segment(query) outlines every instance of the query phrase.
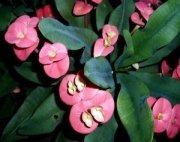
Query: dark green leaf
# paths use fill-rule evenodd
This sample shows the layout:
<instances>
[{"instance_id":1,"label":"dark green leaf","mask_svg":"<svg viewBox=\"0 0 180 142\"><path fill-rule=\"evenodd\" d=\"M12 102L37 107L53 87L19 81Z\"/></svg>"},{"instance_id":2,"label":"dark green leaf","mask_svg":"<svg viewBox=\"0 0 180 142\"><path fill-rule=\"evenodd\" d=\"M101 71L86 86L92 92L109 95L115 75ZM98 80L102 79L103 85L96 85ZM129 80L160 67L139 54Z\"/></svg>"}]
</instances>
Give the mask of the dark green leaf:
<instances>
[{"instance_id":1,"label":"dark green leaf","mask_svg":"<svg viewBox=\"0 0 180 142\"><path fill-rule=\"evenodd\" d=\"M175 104L180 103L180 94L179 96L180 88L180 81L174 79L170 77L166 77L160 76L153 74L142 72L131 72L132 76L133 75L144 82L150 90L151 91L151 95L157 97L161 97L159 96L165 97L170 100L172 104Z\"/></svg>"},{"instance_id":2,"label":"dark green leaf","mask_svg":"<svg viewBox=\"0 0 180 142\"><path fill-rule=\"evenodd\" d=\"M2 142L10 142L15 141L19 139L23 138L23 137L17 134L17 131L20 126L26 121L41 104L51 93L51 89L50 88L46 88L38 87L36 89L31 92L31 93L25 100L21 106L16 113L9 122L3 132L2 136L0 140Z\"/></svg>"},{"instance_id":3,"label":"dark green leaf","mask_svg":"<svg viewBox=\"0 0 180 142\"><path fill-rule=\"evenodd\" d=\"M58 10L60 14L70 25L74 26L83 27L84 25L84 16L77 16L73 15L72 10L73 12L73 8L75 1L73 0L55 0L55 3Z\"/></svg>"},{"instance_id":4,"label":"dark green leaf","mask_svg":"<svg viewBox=\"0 0 180 142\"><path fill-rule=\"evenodd\" d=\"M0 25L0 31L2 31L6 29L6 28L15 17L12 12L12 7L8 6L1 6L0 9L0 23L1 27Z\"/></svg>"},{"instance_id":5,"label":"dark green leaf","mask_svg":"<svg viewBox=\"0 0 180 142\"><path fill-rule=\"evenodd\" d=\"M147 97L150 93L148 89L144 83L131 75L119 74L118 75L119 80L120 78L121 85L121 89L119 95L118 94L117 107L118 113L121 120L128 133L131 142L152 142L153 136L153 120L150 108L147 104L146 99Z\"/></svg>"},{"instance_id":6,"label":"dark green leaf","mask_svg":"<svg viewBox=\"0 0 180 142\"><path fill-rule=\"evenodd\" d=\"M18 84L19 83L15 81L10 74L8 70L7 70L1 74L0 77L0 83L1 81L0 88L0 97L1 97L11 92Z\"/></svg>"},{"instance_id":7,"label":"dark green leaf","mask_svg":"<svg viewBox=\"0 0 180 142\"><path fill-rule=\"evenodd\" d=\"M18 130L19 133L23 135L35 135L49 133L53 131L56 127L57 125L61 123L62 120L64 115L64 111L63 111L58 107L56 103L54 94L51 94L50 96L46 98L36 110L33 114L31 118L21 125L19 129Z\"/></svg>"},{"instance_id":8,"label":"dark green leaf","mask_svg":"<svg viewBox=\"0 0 180 142\"><path fill-rule=\"evenodd\" d=\"M112 117L111 120L110 120L105 124L104 124L96 129L95 131L85 137L84 142L113 142L114 140L114 138L118 125L114 117Z\"/></svg>"},{"instance_id":9,"label":"dark green leaf","mask_svg":"<svg viewBox=\"0 0 180 142\"><path fill-rule=\"evenodd\" d=\"M121 5L120 5L115 9L114 10L111 15L109 20L109 24L113 24L117 26L121 34L125 28L126 29L129 30L129 18L134 11L134 4L133 0L123 0Z\"/></svg>"},{"instance_id":10,"label":"dark green leaf","mask_svg":"<svg viewBox=\"0 0 180 142\"><path fill-rule=\"evenodd\" d=\"M176 36L180 31L180 1L178 0L170 0L165 3L158 8L151 16L148 22L147 23L145 28L134 33L133 37L134 51L134 55L125 60L123 64L125 66L142 61L149 58L150 57L160 48L170 43Z\"/></svg>"},{"instance_id":11,"label":"dark green leaf","mask_svg":"<svg viewBox=\"0 0 180 142\"><path fill-rule=\"evenodd\" d=\"M104 26L106 22L109 15L112 10L112 7L110 3L109 4L109 0L103 0L102 3L97 6L96 11L96 22L97 30L100 30L103 26L103 24Z\"/></svg>"},{"instance_id":12,"label":"dark green leaf","mask_svg":"<svg viewBox=\"0 0 180 142\"><path fill-rule=\"evenodd\" d=\"M79 140L74 140L69 137L71 136L69 133L67 137L62 130L61 132L60 130L60 132L57 137L55 142L79 142ZM77 138L77 137L76 136L76 138Z\"/></svg>"},{"instance_id":13,"label":"dark green leaf","mask_svg":"<svg viewBox=\"0 0 180 142\"><path fill-rule=\"evenodd\" d=\"M41 32L44 36L45 37L52 42L61 42L65 44L69 50L77 50L83 48L81 47L86 47L91 48L90 42L92 45L92 39L95 40L93 39L97 36L96 35L93 31L83 28L79 28L70 26L66 26L61 23L58 21L54 19L48 18L44 18L39 24L39 28Z\"/></svg>"},{"instance_id":14,"label":"dark green leaf","mask_svg":"<svg viewBox=\"0 0 180 142\"><path fill-rule=\"evenodd\" d=\"M111 89L114 85L113 72L110 64L106 58L102 57L97 57L99 58L93 58L91 59L87 62L86 63L84 69L84 73L87 78L93 83L103 88L107 88L111 87Z\"/></svg>"}]
</instances>

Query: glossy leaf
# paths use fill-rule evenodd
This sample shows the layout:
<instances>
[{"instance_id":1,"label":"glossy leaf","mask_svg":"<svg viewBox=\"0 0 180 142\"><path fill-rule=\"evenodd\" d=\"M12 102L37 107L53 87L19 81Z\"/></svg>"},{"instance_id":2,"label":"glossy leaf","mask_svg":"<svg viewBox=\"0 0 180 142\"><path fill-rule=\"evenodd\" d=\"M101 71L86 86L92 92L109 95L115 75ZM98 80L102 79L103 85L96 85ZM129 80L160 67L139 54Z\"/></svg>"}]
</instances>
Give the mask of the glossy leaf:
<instances>
[{"instance_id":1,"label":"glossy leaf","mask_svg":"<svg viewBox=\"0 0 180 142\"><path fill-rule=\"evenodd\" d=\"M6 126L2 134L2 136L0 140L2 142L10 142L23 138L25 138L17 134L17 131L20 126L28 119L39 106L41 104L42 104L45 99L50 95L52 89L48 88L37 87L37 88L30 93L30 94L25 100L14 116L12 118Z\"/></svg>"},{"instance_id":2,"label":"glossy leaf","mask_svg":"<svg viewBox=\"0 0 180 142\"><path fill-rule=\"evenodd\" d=\"M8 70L6 70L6 71L0 74L0 84L1 82L0 89L0 97L1 97L11 92L18 84L18 82L16 82L10 74Z\"/></svg>"},{"instance_id":3,"label":"glossy leaf","mask_svg":"<svg viewBox=\"0 0 180 142\"><path fill-rule=\"evenodd\" d=\"M110 64L107 59L106 59L103 57L99 57L97 58L93 58L91 59L85 64L84 71L85 76L93 83L103 88L112 88L114 86L114 82L112 69Z\"/></svg>"},{"instance_id":4,"label":"glossy leaf","mask_svg":"<svg viewBox=\"0 0 180 142\"><path fill-rule=\"evenodd\" d=\"M157 52L156 52L147 60L141 63L140 62L140 66L145 66L154 64L160 62L163 58L167 56L175 49L179 47L180 43L180 34L179 34L175 37L177 38L172 39L174 40L172 41L167 45L161 49L157 50Z\"/></svg>"},{"instance_id":5,"label":"glossy leaf","mask_svg":"<svg viewBox=\"0 0 180 142\"><path fill-rule=\"evenodd\" d=\"M14 67L16 71L16 72L24 78L28 80L29 81L39 84L43 84L42 83L39 78L37 72L33 70L33 66L32 62L26 62L22 63L20 66L16 66Z\"/></svg>"},{"instance_id":6,"label":"glossy leaf","mask_svg":"<svg viewBox=\"0 0 180 142\"><path fill-rule=\"evenodd\" d=\"M98 127L95 131L86 136L85 137L84 142L113 142L114 140L115 134L117 130L118 126L118 125L114 117L112 117L111 120L109 120L106 124L102 124L104 125Z\"/></svg>"},{"instance_id":7,"label":"glossy leaf","mask_svg":"<svg viewBox=\"0 0 180 142\"><path fill-rule=\"evenodd\" d=\"M31 118L26 121L26 122L22 124L18 130L19 133L23 135L35 135L49 133L53 131L57 126L58 125L62 122L64 114L64 111L60 109L56 103L54 94L52 94L44 100L39 106L33 114Z\"/></svg>"},{"instance_id":8,"label":"glossy leaf","mask_svg":"<svg viewBox=\"0 0 180 142\"><path fill-rule=\"evenodd\" d=\"M15 17L15 16L12 11L12 7L8 6L0 6L0 23L1 27L0 25L0 31L1 31L5 30L10 23Z\"/></svg>"},{"instance_id":9,"label":"glossy leaf","mask_svg":"<svg viewBox=\"0 0 180 142\"><path fill-rule=\"evenodd\" d=\"M57 9L58 10L60 15L69 23L69 25L81 27L85 26L84 25L84 16L77 16L73 15L72 11L75 1L73 0L55 0L55 2Z\"/></svg>"},{"instance_id":10,"label":"glossy leaf","mask_svg":"<svg viewBox=\"0 0 180 142\"><path fill-rule=\"evenodd\" d=\"M109 23L109 24L113 24L117 26L120 32L120 34L122 33L124 29L129 30L129 19L131 15L134 11L134 4L133 0L123 0L121 5L117 6L116 10L115 8L114 10L110 16Z\"/></svg>"},{"instance_id":11,"label":"glossy leaf","mask_svg":"<svg viewBox=\"0 0 180 142\"><path fill-rule=\"evenodd\" d=\"M151 111L146 102L146 98L150 93L148 89L145 84L136 78L131 75L119 74L118 73L118 77L120 80L121 84L121 88L117 101L117 108L120 119L127 131L131 142L141 142L139 141L146 142L152 142L153 136L153 120L152 116Z\"/></svg>"},{"instance_id":12,"label":"glossy leaf","mask_svg":"<svg viewBox=\"0 0 180 142\"><path fill-rule=\"evenodd\" d=\"M39 24L39 28L41 32L44 36L45 37L52 42L61 42L66 45L66 47L70 50L77 50L83 48L81 47L86 47L91 48L90 42L92 42L92 38L93 40L96 36L96 34L92 31L87 29L75 27L70 26L66 26L61 23L58 21L54 19L48 18L44 18Z\"/></svg>"},{"instance_id":13,"label":"glossy leaf","mask_svg":"<svg viewBox=\"0 0 180 142\"><path fill-rule=\"evenodd\" d=\"M180 83L179 81L174 79L170 77L166 77L160 76L153 74L142 72L131 72L132 76L133 75L144 82L147 86L151 92L151 95L157 97L161 97L159 96L165 97L170 100L172 104L175 104L180 103L180 94L179 96L180 88Z\"/></svg>"},{"instance_id":14,"label":"glossy leaf","mask_svg":"<svg viewBox=\"0 0 180 142\"><path fill-rule=\"evenodd\" d=\"M148 22L147 23L145 28L134 33L133 37L134 51L134 55L125 60L123 64L125 66L148 59L150 57L156 52L156 50L170 43L176 36L180 31L180 1L178 0L170 0L165 3L158 8L151 16Z\"/></svg>"},{"instance_id":15,"label":"glossy leaf","mask_svg":"<svg viewBox=\"0 0 180 142\"><path fill-rule=\"evenodd\" d=\"M109 15L112 10L113 10L111 4L110 5L109 0L103 0L102 3L99 4L96 9L96 24L97 30L99 30L104 26Z\"/></svg>"}]
</instances>

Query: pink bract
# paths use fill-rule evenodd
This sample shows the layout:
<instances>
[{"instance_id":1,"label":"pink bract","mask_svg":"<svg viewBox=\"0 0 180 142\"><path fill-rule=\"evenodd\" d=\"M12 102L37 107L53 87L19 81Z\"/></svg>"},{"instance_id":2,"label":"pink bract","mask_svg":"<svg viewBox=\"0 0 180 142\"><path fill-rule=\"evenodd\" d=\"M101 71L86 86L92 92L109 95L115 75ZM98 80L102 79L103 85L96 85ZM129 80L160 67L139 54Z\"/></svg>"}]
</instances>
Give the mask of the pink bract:
<instances>
[{"instance_id":1,"label":"pink bract","mask_svg":"<svg viewBox=\"0 0 180 142\"><path fill-rule=\"evenodd\" d=\"M19 23L24 24L28 27L30 27L35 28L37 25L39 21L40 20L36 17L31 17L31 18L27 15L22 15L24 16L19 16L21 17L17 18L15 22L21 22Z\"/></svg>"},{"instance_id":2,"label":"pink bract","mask_svg":"<svg viewBox=\"0 0 180 142\"><path fill-rule=\"evenodd\" d=\"M146 21L148 21L148 20L150 16L153 12L154 10L145 3L143 2L136 2L135 4L136 8L140 11L141 15L143 16Z\"/></svg>"},{"instance_id":3,"label":"pink bract","mask_svg":"<svg viewBox=\"0 0 180 142\"><path fill-rule=\"evenodd\" d=\"M156 102L153 107L152 114L153 112L154 122L154 132L159 133L160 133L166 130L167 127L171 117L172 107L169 101L165 98L159 98Z\"/></svg>"},{"instance_id":4,"label":"pink bract","mask_svg":"<svg viewBox=\"0 0 180 142\"><path fill-rule=\"evenodd\" d=\"M152 108L152 107L156 101L158 99L154 98L156 97L150 96L147 98L147 102L150 108Z\"/></svg>"},{"instance_id":5,"label":"pink bract","mask_svg":"<svg viewBox=\"0 0 180 142\"><path fill-rule=\"evenodd\" d=\"M18 22L14 22L16 23L12 23L9 27L6 33L5 34L5 39L8 43L13 44L15 44L17 47L22 48L26 48L32 46L37 42L38 38L37 33L35 29L31 27L27 27L27 26Z\"/></svg>"},{"instance_id":6,"label":"pink bract","mask_svg":"<svg viewBox=\"0 0 180 142\"><path fill-rule=\"evenodd\" d=\"M166 131L168 138L173 138L177 135L180 130L180 104L177 104L173 107L172 112L171 119L168 126Z\"/></svg>"},{"instance_id":7,"label":"pink bract","mask_svg":"<svg viewBox=\"0 0 180 142\"><path fill-rule=\"evenodd\" d=\"M53 64L51 63L62 60L68 56L68 52L66 46L64 44L60 43L56 43L52 44L45 42L45 43L39 53L39 61L40 63L45 65L49 64Z\"/></svg>"},{"instance_id":8,"label":"pink bract","mask_svg":"<svg viewBox=\"0 0 180 142\"><path fill-rule=\"evenodd\" d=\"M23 48L19 48L15 46L13 49L15 53L15 54L18 58L19 60L24 61L29 57L32 52L36 49L39 43L39 38L36 43L30 47L22 49Z\"/></svg>"},{"instance_id":9,"label":"pink bract","mask_svg":"<svg viewBox=\"0 0 180 142\"><path fill-rule=\"evenodd\" d=\"M131 15L131 19L132 21L140 26L144 26L145 24L140 17L138 13L139 12L135 12Z\"/></svg>"},{"instance_id":10,"label":"pink bract","mask_svg":"<svg viewBox=\"0 0 180 142\"><path fill-rule=\"evenodd\" d=\"M36 12L36 15L39 19L40 20L44 17L43 12L43 8L39 8Z\"/></svg>"},{"instance_id":11,"label":"pink bract","mask_svg":"<svg viewBox=\"0 0 180 142\"><path fill-rule=\"evenodd\" d=\"M180 80L180 65L178 65L174 70L172 74L172 78L174 78L178 80Z\"/></svg>"},{"instance_id":12,"label":"pink bract","mask_svg":"<svg viewBox=\"0 0 180 142\"><path fill-rule=\"evenodd\" d=\"M48 17L55 18L55 17L50 4L48 4L44 6L43 9L43 15L44 17Z\"/></svg>"},{"instance_id":13,"label":"pink bract","mask_svg":"<svg viewBox=\"0 0 180 142\"><path fill-rule=\"evenodd\" d=\"M93 6L89 4L84 3L86 2L80 1L76 1L74 5L73 12L73 14L79 16L84 15L90 12L93 8Z\"/></svg>"},{"instance_id":14,"label":"pink bract","mask_svg":"<svg viewBox=\"0 0 180 142\"><path fill-rule=\"evenodd\" d=\"M94 46L93 56L95 57L102 56L106 56L110 54L112 51L113 53L114 47L112 46L107 47L103 44L105 44L105 40L102 38L98 39L97 39Z\"/></svg>"},{"instance_id":15,"label":"pink bract","mask_svg":"<svg viewBox=\"0 0 180 142\"><path fill-rule=\"evenodd\" d=\"M103 26L102 31L102 36L104 40L108 40L110 43L110 45L114 45L117 41L119 36L119 32L116 26L109 24L107 24Z\"/></svg>"},{"instance_id":16,"label":"pink bract","mask_svg":"<svg viewBox=\"0 0 180 142\"><path fill-rule=\"evenodd\" d=\"M95 130L98 126L98 123L95 121L92 122L92 126L91 127L87 127L82 120L82 113L84 112L88 112L89 110L92 106L91 102L87 101L82 101L72 106L72 108L71 108L69 117L70 123L73 129L77 132L82 134L86 134L90 133Z\"/></svg>"},{"instance_id":17,"label":"pink bract","mask_svg":"<svg viewBox=\"0 0 180 142\"><path fill-rule=\"evenodd\" d=\"M102 1L103 0L90 0L97 4L100 4Z\"/></svg>"},{"instance_id":18,"label":"pink bract","mask_svg":"<svg viewBox=\"0 0 180 142\"><path fill-rule=\"evenodd\" d=\"M89 111L93 108L100 108L102 109L102 113L104 117L104 120L100 123L105 123L112 117L114 110L114 101L112 96L109 92L101 90L99 90L96 95L96 96L89 100L85 101L81 101L81 102L76 104L72 106L70 113L69 120L70 118L70 123L74 130L78 132L83 134L87 134L93 131L97 128L98 124L95 118L94 119L92 123L93 124L91 127L87 127L82 120L81 115L82 117L83 112L87 112L90 113L91 116L94 117L91 113L93 112Z\"/></svg>"},{"instance_id":19,"label":"pink bract","mask_svg":"<svg viewBox=\"0 0 180 142\"><path fill-rule=\"evenodd\" d=\"M77 82L77 76L79 75L70 74L68 75L66 75L61 82L59 89L59 94L61 99L65 104L69 105L73 105L83 100L87 100L90 99L95 96L98 90L98 88L87 80L84 76L81 75L83 74L80 74L84 81L85 85L83 89L83 90L80 91L78 90L76 82ZM68 87L69 83L72 83L72 88ZM71 93L70 94L69 89L73 89L74 90L71 90L75 92Z\"/></svg>"},{"instance_id":20,"label":"pink bract","mask_svg":"<svg viewBox=\"0 0 180 142\"><path fill-rule=\"evenodd\" d=\"M169 74L168 73L170 70L170 66L168 65L166 60L163 60L161 66L161 70L163 75Z\"/></svg>"}]
</instances>

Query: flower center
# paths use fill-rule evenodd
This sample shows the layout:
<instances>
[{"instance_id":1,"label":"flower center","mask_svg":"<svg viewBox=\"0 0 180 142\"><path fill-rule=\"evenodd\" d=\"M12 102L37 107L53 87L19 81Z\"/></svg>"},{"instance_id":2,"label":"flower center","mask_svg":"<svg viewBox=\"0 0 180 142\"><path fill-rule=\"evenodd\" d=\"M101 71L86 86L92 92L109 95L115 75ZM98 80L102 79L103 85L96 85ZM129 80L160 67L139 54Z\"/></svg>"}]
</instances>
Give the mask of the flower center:
<instances>
[{"instance_id":1,"label":"flower center","mask_svg":"<svg viewBox=\"0 0 180 142\"><path fill-rule=\"evenodd\" d=\"M83 122L84 122L85 125L89 128L91 128L93 124L93 119L92 115L88 112L83 112L81 117Z\"/></svg>"},{"instance_id":2,"label":"flower center","mask_svg":"<svg viewBox=\"0 0 180 142\"><path fill-rule=\"evenodd\" d=\"M104 41L104 45L105 47L109 47L111 44L111 42L109 38Z\"/></svg>"},{"instance_id":3,"label":"flower center","mask_svg":"<svg viewBox=\"0 0 180 142\"><path fill-rule=\"evenodd\" d=\"M85 87L86 85L84 79L80 76L78 76L78 81L75 82L76 86L78 90L78 91L82 91Z\"/></svg>"},{"instance_id":4,"label":"flower center","mask_svg":"<svg viewBox=\"0 0 180 142\"><path fill-rule=\"evenodd\" d=\"M48 53L49 57L54 58L56 55L57 54L56 51L52 50Z\"/></svg>"},{"instance_id":5,"label":"flower center","mask_svg":"<svg viewBox=\"0 0 180 142\"><path fill-rule=\"evenodd\" d=\"M18 33L18 38L23 39L25 36L23 32L19 32L21 33Z\"/></svg>"},{"instance_id":6,"label":"flower center","mask_svg":"<svg viewBox=\"0 0 180 142\"><path fill-rule=\"evenodd\" d=\"M90 110L91 113L94 119L98 122L103 122L105 119L103 112L103 108L100 106L98 107L92 107Z\"/></svg>"},{"instance_id":7,"label":"flower center","mask_svg":"<svg viewBox=\"0 0 180 142\"><path fill-rule=\"evenodd\" d=\"M108 38L112 39L115 35L116 37L116 33L111 31L112 32L107 32L107 34Z\"/></svg>"},{"instance_id":8,"label":"flower center","mask_svg":"<svg viewBox=\"0 0 180 142\"><path fill-rule=\"evenodd\" d=\"M158 120L162 120L163 118L163 113L159 113L157 117Z\"/></svg>"},{"instance_id":9,"label":"flower center","mask_svg":"<svg viewBox=\"0 0 180 142\"><path fill-rule=\"evenodd\" d=\"M69 94L74 95L75 91L76 93L77 88L72 81L68 81L68 90Z\"/></svg>"}]
</instances>

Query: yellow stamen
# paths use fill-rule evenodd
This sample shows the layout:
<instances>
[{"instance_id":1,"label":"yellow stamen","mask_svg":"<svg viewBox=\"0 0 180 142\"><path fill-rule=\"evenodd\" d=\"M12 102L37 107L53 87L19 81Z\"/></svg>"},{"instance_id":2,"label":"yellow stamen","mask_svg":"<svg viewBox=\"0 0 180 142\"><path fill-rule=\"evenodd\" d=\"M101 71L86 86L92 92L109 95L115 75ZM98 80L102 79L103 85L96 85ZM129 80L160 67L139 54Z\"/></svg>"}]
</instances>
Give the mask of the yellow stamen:
<instances>
[{"instance_id":1,"label":"yellow stamen","mask_svg":"<svg viewBox=\"0 0 180 142\"><path fill-rule=\"evenodd\" d=\"M103 113L103 109L100 105L99 107L92 107L90 111L94 119L98 122L103 122L105 119L105 117Z\"/></svg>"},{"instance_id":2,"label":"yellow stamen","mask_svg":"<svg viewBox=\"0 0 180 142\"><path fill-rule=\"evenodd\" d=\"M69 94L74 95L75 91L76 93L77 88L73 83L72 81L68 81L68 90Z\"/></svg>"},{"instance_id":3,"label":"yellow stamen","mask_svg":"<svg viewBox=\"0 0 180 142\"><path fill-rule=\"evenodd\" d=\"M93 123L93 119L92 115L88 112L83 112L81 117L82 119L82 120L86 126L90 128L91 126L92 128Z\"/></svg>"},{"instance_id":4,"label":"yellow stamen","mask_svg":"<svg viewBox=\"0 0 180 142\"><path fill-rule=\"evenodd\" d=\"M23 32L19 32L21 33L18 33L18 38L23 39L25 36Z\"/></svg>"},{"instance_id":5,"label":"yellow stamen","mask_svg":"<svg viewBox=\"0 0 180 142\"><path fill-rule=\"evenodd\" d=\"M54 58L55 57L57 53L53 50L51 50L48 55L50 56L48 57Z\"/></svg>"},{"instance_id":6,"label":"yellow stamen","mask_svg":"<svg viewBox=\"0 0 180 142\"><path fill-rule=\"evenodd\" d=\"M115 35L116 37L116 33L111 31L112 32L107 32L107 34L108 38L112 39Z\"/></svg>"},{"instance_id":7,"label":"yellow stamen","mask_svg":"<svg viewBox=\"0 0 180 142\"><path fill-rule=\"evenodd\" d=\"M162 120L163 118L163 113L159 113L157 117L158 120Z\"/></svg>"},{"instance_id":8,"label":"yellow stamen","mask_svg":"<svg viewBox=\"0 0 180 142\"><path fill-rule=\"evenodd\" d=\"M82 91L86 85L84 79L80 76L78 76L78 81L76 83L77 89L80 91Z\"/></svg>"}]
</instances>

